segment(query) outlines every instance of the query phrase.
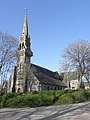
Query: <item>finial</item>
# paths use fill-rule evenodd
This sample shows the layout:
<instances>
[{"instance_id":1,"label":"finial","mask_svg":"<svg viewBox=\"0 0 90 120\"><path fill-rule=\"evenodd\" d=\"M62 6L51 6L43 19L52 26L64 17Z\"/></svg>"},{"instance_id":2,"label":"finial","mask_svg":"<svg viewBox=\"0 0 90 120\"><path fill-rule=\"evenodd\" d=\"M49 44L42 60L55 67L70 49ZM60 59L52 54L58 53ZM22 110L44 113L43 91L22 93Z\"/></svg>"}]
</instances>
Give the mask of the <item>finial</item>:
<instances>
[{"instance_id":1,"label":"finial","mask_svg":"<svg viewBox=\"0 0 90 120\"><path fill-rule=\"evenodd\" d=\"M27 8L25 8L25 15L27 15Z\"/></svg>"}]
</instances>

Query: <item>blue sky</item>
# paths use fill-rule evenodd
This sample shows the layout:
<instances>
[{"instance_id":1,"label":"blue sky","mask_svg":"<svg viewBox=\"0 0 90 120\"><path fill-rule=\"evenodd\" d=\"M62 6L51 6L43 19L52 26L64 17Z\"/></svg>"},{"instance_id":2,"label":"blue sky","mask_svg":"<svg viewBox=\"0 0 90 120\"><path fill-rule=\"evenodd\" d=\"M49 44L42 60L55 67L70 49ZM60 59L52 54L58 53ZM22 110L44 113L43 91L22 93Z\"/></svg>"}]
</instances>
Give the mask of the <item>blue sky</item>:
<instances>
[{"instance_id":1,"label":"blue sky","mask_svg":"<svg viewBox=\"0 0 90 120\"><path fill-rule=\"evenodd\" d=\"M20 36L22 32L23 23L25 11L25 8L27 8L28 18L29 29L29 33L31 37L31 45L34 55L32 58L32 63L39 65L54 71L58 71L59 69L59 62L61 58L61 54L63 49L68 46L68 44L78 39L84 39L90 41L90 0L0 0L0 29L2 32L6 32L15 37L19 39Z\"/></svg>"}]
</instances>

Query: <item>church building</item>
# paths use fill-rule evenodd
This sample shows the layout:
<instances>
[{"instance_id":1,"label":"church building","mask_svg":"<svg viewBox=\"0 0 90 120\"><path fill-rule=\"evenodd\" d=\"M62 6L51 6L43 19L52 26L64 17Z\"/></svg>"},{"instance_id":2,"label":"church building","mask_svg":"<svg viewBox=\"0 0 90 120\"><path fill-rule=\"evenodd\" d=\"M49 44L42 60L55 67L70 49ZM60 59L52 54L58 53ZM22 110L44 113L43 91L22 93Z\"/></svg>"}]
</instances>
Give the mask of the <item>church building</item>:
<instances>
[{"instance_id":1,"label":"church building","mask_svg":"<svg viewBox=\"0 0 90 120\"><path fill-rule=\"evenodd\" d=\"M31 46L30 37L28 33L28 27L27 14L25 14L24 21L23 29L22 32L19 42L17 52L16 51L17 57L17 64L14 68L12 74L9 79L6 83L5 87L3 88L8 92L31 92L47 90L61 90L65 88L66 86L62 80L63 79L59 76L58 72L54 72L47 69L31 63L31 58L33 55L33 51L32 53Z\"/></svg>"}]
</instances>

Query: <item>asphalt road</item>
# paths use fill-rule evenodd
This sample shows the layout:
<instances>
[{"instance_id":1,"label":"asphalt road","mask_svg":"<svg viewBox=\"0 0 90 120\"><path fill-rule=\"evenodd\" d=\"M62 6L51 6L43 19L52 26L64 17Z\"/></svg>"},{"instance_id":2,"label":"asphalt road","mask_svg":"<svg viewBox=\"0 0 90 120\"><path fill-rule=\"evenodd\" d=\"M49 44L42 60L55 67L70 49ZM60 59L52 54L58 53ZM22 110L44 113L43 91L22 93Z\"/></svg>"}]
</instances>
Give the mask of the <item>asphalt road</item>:
<instances>
[{"instance_id":1,"label":"asphalt road","mask_svg":"<svg viewBox=\"0 0 90 120\"><path fill-rule=\"evenodd\" d=\"M86 102L86 103L73 104L72 106L72 104L68 105L54 106L47 107L31 108L26 108L12 109L8 108L0 109L0 120L90 120L90 102Z\"/></svg>"}]
</instances>

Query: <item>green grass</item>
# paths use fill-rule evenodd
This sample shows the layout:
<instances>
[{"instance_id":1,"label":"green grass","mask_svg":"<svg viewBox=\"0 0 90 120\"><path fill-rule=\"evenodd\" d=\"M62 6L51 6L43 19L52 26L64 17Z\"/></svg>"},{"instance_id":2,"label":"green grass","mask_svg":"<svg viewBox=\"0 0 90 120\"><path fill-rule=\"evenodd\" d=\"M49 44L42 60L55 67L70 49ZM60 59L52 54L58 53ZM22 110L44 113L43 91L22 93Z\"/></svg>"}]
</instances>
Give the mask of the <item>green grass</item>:
<instances>
[{"instance_id":1,"label":"green grass","mask_svg":"<svg viewBox=\"0 0 90 120\"><path fill-rule=\"evenodd\" d=\"M0 107L5 108L7 107L12 108L16 108L29 107L33 107L48 106L55 105L68 104L77 103L90 101L90 90L63 90L55 91L51 90L53 91L45 91L34 94L30 93L25 94L15 93L9 93L5 94L2 96L0 96Z\"/></svg>"}]
</instances>

